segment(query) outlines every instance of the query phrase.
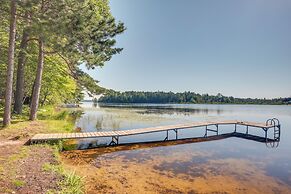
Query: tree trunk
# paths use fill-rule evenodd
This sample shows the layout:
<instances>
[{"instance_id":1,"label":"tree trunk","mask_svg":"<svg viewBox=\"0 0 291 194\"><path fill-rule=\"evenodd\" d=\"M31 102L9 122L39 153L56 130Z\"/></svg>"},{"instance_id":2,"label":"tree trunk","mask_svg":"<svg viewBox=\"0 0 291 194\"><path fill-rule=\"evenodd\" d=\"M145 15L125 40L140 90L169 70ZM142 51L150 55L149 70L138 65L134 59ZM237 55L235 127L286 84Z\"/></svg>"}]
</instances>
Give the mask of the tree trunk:
<instances>
[{"instance_id":1,"label":"tree trunk","mask_svg":"<svg viewBox=\"0 0 291 194\"><path fill-rule=\"evenodd\" d=\"M16 25L16 0L11 0L11 16L10 23L9 40L8 59L7 73L6 77L6 81L5 100L5 107L4 112L3 125L6 126L10 125L11 121L11 104L12 100L13 80L14 60L15 49L15 45Z\"/></svg>"},{"instance_id":2,"label":"tree trunk","mask_svg":"<svg viewBox=\"0 0 291 194\"><path fill-rule=\"evenodd\" d=\"M24 92L24 76L26 56L26 51L28 43L28 39L29 35L27 29L23 29L23 34L20 46L20 49L18 57L17 77L16 88L15 96L14 111L15 113L20 114L22 113L23 102Z\"/></svg>"},{"instance_id":3,"label":"tree trunk","mask_svg":"<svg viewBox=\"0 0 291 194\"><path fill-rule=\"evenodd\" d=\"M41 86L42 75L44 62L44 43L41 37L39 40L39 48L38 63L37 72L34 84L32 99L31 103L30 116L29 120L35 120L37 117L37 112L39 101L40 92Z\"/></svg>"},{"instance_id":4,"label":"tree trunk","mask_svg":"<svg viewBox=\"0 0 291 194\"><path fill-rule=\"evenodd\" d=\"M28 99L29 105L31 108L32 101L32 97L34 92L35 84L35 80L34 80L31 92L31 95L29 97L29 101Z\"/></svg>"}]
</instances>

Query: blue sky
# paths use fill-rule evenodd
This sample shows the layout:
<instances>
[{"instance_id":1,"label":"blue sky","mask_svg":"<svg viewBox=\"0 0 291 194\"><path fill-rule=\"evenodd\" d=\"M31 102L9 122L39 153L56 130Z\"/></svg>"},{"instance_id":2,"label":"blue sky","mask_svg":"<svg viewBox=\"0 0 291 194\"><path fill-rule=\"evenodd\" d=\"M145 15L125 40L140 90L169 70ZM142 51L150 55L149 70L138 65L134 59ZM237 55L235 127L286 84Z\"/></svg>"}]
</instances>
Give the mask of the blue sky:
<instances>
[{"instance_id":1,"label":"blue sky","mask_svg":"<svg viewBox=\"0 0 291 194\"><path fill-rule=\"evenodd\" d=\"M117 19L125 23L127 28L126 32L117 38L117 46L125 48L122 53L113 57L104 67L90 70L90 74L99 81L101 86L121 91L131 90L158 91L171 91L175 92L190 91L202 93L231 95L237 97L266 97L266 98L291 96L291 0L157 0L110 0L112 13Z\"/></svg>"}]
</instances>

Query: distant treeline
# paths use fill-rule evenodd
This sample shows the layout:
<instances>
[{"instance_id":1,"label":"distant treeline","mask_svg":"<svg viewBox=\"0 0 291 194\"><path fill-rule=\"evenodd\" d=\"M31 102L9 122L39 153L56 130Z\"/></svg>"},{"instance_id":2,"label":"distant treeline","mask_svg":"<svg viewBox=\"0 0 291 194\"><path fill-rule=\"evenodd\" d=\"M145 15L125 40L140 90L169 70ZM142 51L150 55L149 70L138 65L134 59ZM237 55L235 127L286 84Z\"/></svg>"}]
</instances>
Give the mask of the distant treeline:
<instances>
[{"instance_id":1,"label":"distant treeline","mask_svg":"<svg viewBox=\"0 0 291 194\"><path fill-rule=\"evenodd\" d=\"M192 92L175 93L171 92L142 92L132 91L122 92L110 91L100 98L98 102L107 103L182 103L201 104L205 103L206 104L273 104L271 105L291 104L291 98L262 99L254 98L256 99L250 98L239 98L224 96L220 93L216 95L199 94Z\"/></svg>"}]
</instances>

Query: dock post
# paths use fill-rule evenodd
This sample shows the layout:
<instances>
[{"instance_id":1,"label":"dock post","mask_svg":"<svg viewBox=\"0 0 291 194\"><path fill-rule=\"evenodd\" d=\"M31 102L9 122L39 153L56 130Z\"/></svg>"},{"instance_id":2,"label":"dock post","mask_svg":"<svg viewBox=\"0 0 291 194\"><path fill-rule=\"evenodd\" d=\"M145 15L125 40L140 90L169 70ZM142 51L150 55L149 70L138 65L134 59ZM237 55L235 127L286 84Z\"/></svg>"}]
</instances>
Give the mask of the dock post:
<instances>
[{"instance_id":1,"label":"dock post","mask_svg":"<svg viewBox=\"0 0 291 194\"><path fill-rule=\"evenodd\" d=\"M163 140L166 141L168 140L168 130L166 131L167 135L166 138Z\"/></svg>"},{"instance_id":2,"label":"dock post","mask_svg":"<svg viewBox=\"0 0 291 194\"><path fill-rule=\"evenodd\" d=\"M235 132L237 132L237 124L235 124Z\"/></svg>"},{"instance_id":3,"label":"dock post","mask_svg":"<svg viewBox=\"0 0 291 194\"><path fill-rule=\"evenodd\" d=\"M204 137L207 137L207 124L205 128L205 133Z\"/></svg>"},{"instance_id":4,"label":"dock post","mask_svg":"<svg viewBox=\"0 0 291 194\"><path fill-rule=\"evenodd\" d=\"M263 128L263 129L265 132L265 138L267 142L267 133L268 129L267 128Z\"/></svg>"},{"instance_id":5,"label":"dock post","mask_svg":"<svg viewBox=\"0 0 291 194\"><path fill-rule=\"evenodd\" d=\"M207 132L208 132L207 128L207 124L206 126L205 133L204 137L207 137Z\"/></svg>"},{"instance_id":6,"label":"dock post","mask_svg":"<svg viewBox=\"0 0 291 194\"><path fill-rule=\"evenodd\" d=\"M118 145L119 143L119 136L112 136L112 141L108 144L111 145Z\"/></svg>"},{"instance_id":7,"label":"dock post","mask_svg":"<svg viewBox=\"0 0 291 194\"><path fill-rule=\"evenodd\" d=\"M248 134L249 128L249 126L247 126L246 129L246 134Z\"/></svg>"},{"instance_id":8,"label":"dock post","mask_svg":"<svg viewBox=\"0 0 291 194\"><path fill-rule=\"evenodd\" d=\"M178 138L178 131L179 130L175 129L174 130L176 134L176 141Z\"/></svg>"},{"instance_id":9,"label":"dock post","mask_svg":"<svg viewBox=\"0 0 291 194\"><path fill-rule=\"evenodd\" d=\"M217 129L216 133L218 136L218 124L216 124L216 129Z\"/></svg>"}]
</instances>

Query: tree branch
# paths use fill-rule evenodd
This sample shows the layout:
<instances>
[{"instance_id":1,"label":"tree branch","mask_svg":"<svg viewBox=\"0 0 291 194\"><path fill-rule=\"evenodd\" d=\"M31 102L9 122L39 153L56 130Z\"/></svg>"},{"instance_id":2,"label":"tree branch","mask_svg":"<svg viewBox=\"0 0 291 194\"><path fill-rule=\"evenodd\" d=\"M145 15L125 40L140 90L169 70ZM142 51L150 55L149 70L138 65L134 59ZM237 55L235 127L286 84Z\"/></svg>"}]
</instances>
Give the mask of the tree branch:
<instances>
[{"instance_id":1,"label":"tree branch","mask_svg":"<svg viewBox=\"0 0 291 194\"><path fill-rule=\"evenodd\" d=\"M70 72L70 75L74 78L72 79L78 80L78 77L77 77L73 68L73 66L71 62L60 53L56 53L64 60L68 67Z\"/></svg>"}]
</instances>

